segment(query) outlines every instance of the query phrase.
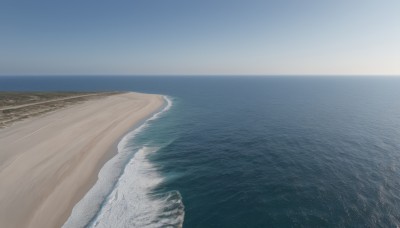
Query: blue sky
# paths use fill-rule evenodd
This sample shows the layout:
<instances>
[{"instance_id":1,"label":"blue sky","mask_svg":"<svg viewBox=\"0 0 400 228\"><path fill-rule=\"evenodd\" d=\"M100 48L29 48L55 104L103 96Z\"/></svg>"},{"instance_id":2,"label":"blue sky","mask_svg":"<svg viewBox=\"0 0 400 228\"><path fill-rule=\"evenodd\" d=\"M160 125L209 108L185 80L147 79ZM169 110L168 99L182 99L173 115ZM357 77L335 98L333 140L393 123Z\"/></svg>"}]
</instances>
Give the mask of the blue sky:
<instances>
[{"instance_id":1,"label":"blue sky","mask_svg":"<svg viewBox=\"0 0 400 228\"><path fill-rule=\"evenodd\" d=\"M298 74L309 74L352 75L356 74L389 75L400 75L400 0L209 0L108 0L0 0L0 75L37 74L127 74L132 75L155 74L196 74L250 74L255 75Z\"/></svg>"}]
</instances>

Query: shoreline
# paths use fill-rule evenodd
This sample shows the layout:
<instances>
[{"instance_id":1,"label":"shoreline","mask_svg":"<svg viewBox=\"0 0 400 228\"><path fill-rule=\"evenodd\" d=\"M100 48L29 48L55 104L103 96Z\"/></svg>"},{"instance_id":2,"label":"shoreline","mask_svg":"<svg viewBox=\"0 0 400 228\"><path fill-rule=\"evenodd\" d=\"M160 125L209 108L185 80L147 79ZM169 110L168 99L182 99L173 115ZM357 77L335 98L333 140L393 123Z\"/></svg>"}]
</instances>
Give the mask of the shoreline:
<instances>
[{"instance_id":1,"label":"shoreline","mask_svg":"<svg viewBox=\"0 0 400 228\"><path fill-rule=\"evenodd\" d=\"M116 147L125 135L140 126L149 118L164 108L167 103L162 95L131 93L126 93L111 96L101 99L82 103L20 123L0 131L0 145L6 145L6 149L0 149L0 183L3 183L5 188L0 189L0 225L7 227L60 227L67 221L74 207L97 182L99 172L106 162L115 156L118 152ZM16 139L19 143L7 145L10 139ZM19 137L26 127L32 128L25 132L26 136ZM87 115L82 117L78 113L86 111ZM20 152L24 145L28 152ZM66 130L60 132L60 126L64 126ZM15 154L9 151L20 151ZM51 130L51 125L57 125Z\"/></svg>"},{"instance_id":2,"label":"shoreline","mask_svg":"<svg viewBox=\"0 0 400 228\"><path fill-rule=\"evenodd\" d=\"M98 217L102 210L108 199L115 189L114 189L125 169L128 164L126 163L126 158L132 159L123 148L128 139L131 139L146 129L150 121L157 119L159 115L169 110L172 104L171 100L166 96L162 96L164 101L163 105L157 110L152 113L145 119L137 123L133 126L118 139L110 149L111 153L109 158L106 158L104 164L101 165L98 172L98 178L96 178L95 182L74 207L69 217L63 226L64 228L87 227L91 227Z\"/></svg>"}]
</instances>

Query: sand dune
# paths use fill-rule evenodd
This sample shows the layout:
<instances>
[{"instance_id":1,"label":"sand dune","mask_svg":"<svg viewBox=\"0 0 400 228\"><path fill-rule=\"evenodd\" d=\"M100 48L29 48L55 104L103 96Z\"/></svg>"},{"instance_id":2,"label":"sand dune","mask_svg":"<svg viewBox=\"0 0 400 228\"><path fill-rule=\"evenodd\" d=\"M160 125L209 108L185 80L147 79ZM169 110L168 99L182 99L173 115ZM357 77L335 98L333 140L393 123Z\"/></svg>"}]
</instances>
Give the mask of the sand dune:
<instances>
[{"instance_id":1,"label":"sand dune","mask_svg":"<svg viewBox=\"0 0 400 228\"><path fill-rule=\"evenodd\" d=\"M161 108L164 102L162 96L134 93L126 93L111 96L96 100L92 100L18 123L10 127L0 130L0 227L41 227L60 227L67 219L73 207L77 203L96 181L98 172L103 164L111 157L115 151L118 140L131 128Z\"/></svg>"}]
</instances>

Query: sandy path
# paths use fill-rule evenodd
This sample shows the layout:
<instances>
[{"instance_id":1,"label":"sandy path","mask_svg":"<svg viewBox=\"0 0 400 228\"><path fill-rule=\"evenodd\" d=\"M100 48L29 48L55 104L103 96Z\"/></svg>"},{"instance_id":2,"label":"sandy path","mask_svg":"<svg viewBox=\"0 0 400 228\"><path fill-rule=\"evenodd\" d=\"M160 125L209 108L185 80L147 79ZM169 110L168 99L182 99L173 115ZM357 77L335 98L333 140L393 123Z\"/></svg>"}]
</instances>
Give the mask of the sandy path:
<instances>
[{"instance_id":1,"label":"sandy path","mask_svg":"<svg viewBox=\"0 0 400 228\"><path fill-rule=\"evenodd\" d=\"M0 130L0 227L42 227L60 227L67 219L73 207L77 203L96 181L98 172L103 164L112 156L115 144L130 128L161 108L164 102L162 96L133 93L127 93L89 101L18 123L10 127Z\"/></svg>"},{"instance_id":2,"label":"sandy path","mask_svg":"<svg viewBox=\"0 0 400 228\"><path fill-rule=\"evenodd\" d=\"M68 100L85 97L96 96L100 95L102 93L93 93L95 94L90 94L74 96L70 96L65 98L54 99L38 102L31 103L27 104L12 106L0 107L0 111L12 110L16 109L23 108L27 107L41 104L45 104L59 101L63 101Z\"/></svg>"}]
</instances>

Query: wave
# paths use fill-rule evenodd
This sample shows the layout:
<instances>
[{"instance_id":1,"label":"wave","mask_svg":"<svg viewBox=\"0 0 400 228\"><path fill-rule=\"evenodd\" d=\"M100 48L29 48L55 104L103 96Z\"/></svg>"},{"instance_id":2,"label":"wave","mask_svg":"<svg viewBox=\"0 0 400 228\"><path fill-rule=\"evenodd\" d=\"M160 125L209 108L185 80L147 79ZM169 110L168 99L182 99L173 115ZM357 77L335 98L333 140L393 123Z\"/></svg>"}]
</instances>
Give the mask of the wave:
<instances>
[{"instance_id":1,"label":"wave","mask_svg":"<svg viewBox=\"0 0 400 228\"><path fill-rule=\"evenodd\" d=\"M156 148L142 147L134 156L126 167L123 174L119 180L116 187L107 199L107 203L102 208L96 219L91 223L89 227L103 228L110 227L163 227L167 226L172 227L181 227L183 222L184 212L184 208L180 194L176 191L169 192L161 195L151 193L154 188L164 181L155 167L147 158L148 154L153 153L160 148Z\"/></svg>"},{"instance_id":2,"label":"wave","mask_svg":"<svg viewBox=\"0 0 400 228\"><path fill-rule=\"evenodd\" d=\"M158 227L162 224L168 224L175 227L181 227L183 222L184 210L182 199L178 191L169 192L162 195L151 195L151 191L164 180L159 174L152 163L147 159L147 155L158 150L158 148L144 147L139 147L131 143L133 138L147 127L150 121L157 119L165 112L171 108L173 102L166 96L164 96L166 104L162 110L145 121L141 126L130 132L122 138L118 145L118 153L102 167L99 173L97 182L75 206L72 211L71 215L63 226L65 228L88 227Z\"/></svg>"}]
</instances>

